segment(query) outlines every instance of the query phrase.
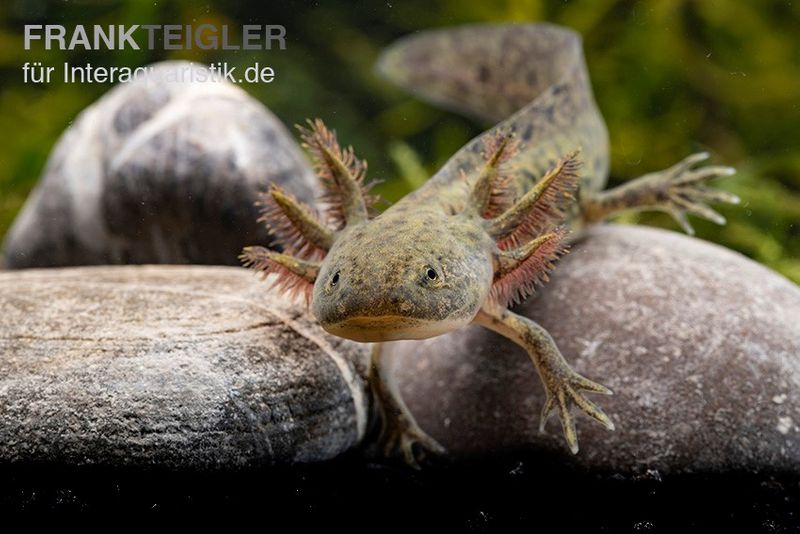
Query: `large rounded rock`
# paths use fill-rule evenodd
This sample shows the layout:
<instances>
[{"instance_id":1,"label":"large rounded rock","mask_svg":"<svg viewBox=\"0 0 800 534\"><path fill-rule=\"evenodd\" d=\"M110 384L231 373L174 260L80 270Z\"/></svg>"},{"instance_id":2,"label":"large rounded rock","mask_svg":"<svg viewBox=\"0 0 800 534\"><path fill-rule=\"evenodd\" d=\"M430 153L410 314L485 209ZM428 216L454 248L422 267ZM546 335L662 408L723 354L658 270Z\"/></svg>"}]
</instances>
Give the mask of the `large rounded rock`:
<instances>
[{"instance_id":1,"label":"large rounded rock","mask_svg":"<svg viewBox=\"0 0 800 534\"><path fill-rule=\"evenodd\" d=\"M581 451L574 458L567 452L558 422L552 417L544 435L537 433L543 397L541 383L525 352L501 337L476 326L422 343L398 342L387 348L407 402L422 426L456 455L487 455L521 449L559 455L563 461L593 468L630 472L653 469L669 473L701 471L800 471L800 289L779 275L735 253L701 241L670 232L639 227L604 226L594 229L559 265L551 283L518 311L532 317L549 330L565 355L579 372L613 389L615 396L595 398L617 425L612 433L584 417L577 418Z\"/></svg>"},{"instance_id":2,"label":"large rounded rock","mask_svg":"<svg viewBox=\"0 0 800 534\"><path fill-rule=\"evenodd\" d=\"M275 295L250 272L238 267L104 267L0 272L0 430L0 466L26 466L39 463L62 465L149 466L202 469L325 460L353 447L365 435L368 400L362 377L367 347L329 337L295 306Z\"/></svg>"},{"instance_id":3,"label":"large rounded rock","mask_svg":"<svg viewBox=\"0 0 800 534\"><path fill-rule=\"evenodd\" d=\"M281 122L243 90L212 75L205 67L185 62L168 62L157 65L149 76L116 87L80 114L55 146L40 181L5 238L2 263L9 268L128 263L235 264L243 246L269 242L264 225L258 222L257 193L275 181L306 202L312 199L317 183L305 158Z\"/></svg>"}]
</instances>

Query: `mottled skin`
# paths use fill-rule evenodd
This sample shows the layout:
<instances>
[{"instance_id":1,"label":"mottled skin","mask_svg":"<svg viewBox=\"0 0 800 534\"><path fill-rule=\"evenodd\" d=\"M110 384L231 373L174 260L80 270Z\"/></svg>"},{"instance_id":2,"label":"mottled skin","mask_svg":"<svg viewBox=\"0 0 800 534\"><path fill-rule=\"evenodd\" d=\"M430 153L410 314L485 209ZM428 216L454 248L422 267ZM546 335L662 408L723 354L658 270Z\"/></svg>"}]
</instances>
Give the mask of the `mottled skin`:
<instances>
[{"instance_id":1,"label":"mottled skin","mask_svg":"<svg viewBox=\"0 0 800 534\"><path fill-rule=\"evenodd\" d=\"M437 205L426 208L402 201L376 218L345 230L330 250L314 286L313 312L327 330L338 335L367 342L425 338L439 335L468 324L486 298L493 279L492 252L495 243L471 218L452 215ZM333 287L329 281L335 273L339 273L338 283ZM434 280L428 275L429 268L437 274ZM443 241L442 234L450 237Z\"/></svg>"},{"instance_id":2,"label":"mottled skin","mask_svg":"<svg viewBox=\"0 0 800 534\"><path fill-rule=\"evenodd\" d=\"M608 389L576 373L564 359L550 335L536 323L507 309L510 304L528 297L563 250L564 222L576 229L628 209L657 209L669 212L687 229L686 212L719 222L725 221L703 203L707 201L737 201L734 195L702 186L706 180L733 172L727 167L692 168L707 155L693 155L670 169L643 177L611 191L601 192L608 175L608 141L605 125L593 99L578 36L569 30L540 24L526 25L472 26L419 34L396 43L383 56L378 67L385 76L431 102L499 124L466 145L427 183L381 214L371 218L364 182L365 166L318 121L302 133L328 192L324 198L334 229L329 229L313 212L274 187L265 198L265 217L286 249L284 255L255 246L244 250L244 260L261 271L278 273L277 284L310 297L314 315L327 332L363 342L429 338L475 322L513 340L528 352L547 392L540 425L556 409L570 450L578 452L577 436L571 410L573 405L611 430L612 422L583 392L610 393ZM418 427L397 392L376 349L371 382L383 424L383 440L386 454L401 453L412 466L425 449L441 452L442 448Z\"/></svg>"}]
</instances>

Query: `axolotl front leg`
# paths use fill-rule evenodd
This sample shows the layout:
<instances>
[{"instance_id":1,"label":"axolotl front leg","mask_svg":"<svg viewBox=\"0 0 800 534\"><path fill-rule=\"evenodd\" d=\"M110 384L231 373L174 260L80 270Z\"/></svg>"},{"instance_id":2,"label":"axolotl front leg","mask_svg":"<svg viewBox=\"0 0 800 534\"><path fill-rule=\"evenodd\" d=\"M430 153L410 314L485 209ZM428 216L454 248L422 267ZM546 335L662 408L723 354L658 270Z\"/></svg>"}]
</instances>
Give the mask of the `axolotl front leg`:
<instances>
[{"instance_id":1,"label":"axolotl front leg","mask_svg":"<svg viewBox=\"0 0 800 534\"><path fill-rule=\"evenodd\" d=\"M372 351L368 380L368 384L371 389L375 416L374 418L380 425L377 441L383 454L387 457L401 456L407 465L419 470L421 460L425 458L427 452L442 456L446 449L422 429L405 403L392 374L392 366L383 355L382 344L374 344Z\"/></svg>"},{"instance_id":2,"label":"axolotl front leg","mask_svg":"<svg viewBox=\"0 0 800 534\"><path fill-rule=\"evenodd\" d=\"M575 423L569 409L574 405L610 430L614 430L614 424L602 410L583 395L582 391L611 395L611 390L582 376L573 370L559 350L555 342L548 332L534 321L505 309L481 309L473 322L494 331L515 342L527 351L538 372L546 393L545 402L541 413L539 430L543 431L546 422L553 409L557 409L562 424L564 436L571 451L576 454L579 450Z\"/></svg>"}]
</instances>

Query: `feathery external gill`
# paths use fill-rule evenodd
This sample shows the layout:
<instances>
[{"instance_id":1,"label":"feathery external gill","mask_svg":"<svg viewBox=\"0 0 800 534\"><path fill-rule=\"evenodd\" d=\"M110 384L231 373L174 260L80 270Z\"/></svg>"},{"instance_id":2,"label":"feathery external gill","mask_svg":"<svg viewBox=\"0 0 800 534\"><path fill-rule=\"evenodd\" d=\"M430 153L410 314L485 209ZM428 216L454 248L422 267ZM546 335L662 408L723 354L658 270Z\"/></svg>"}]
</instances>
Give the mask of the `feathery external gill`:
<instances>
[{"instance_id":1,"label":"feathery external gill","mask_svg":"<svg viewBox=\"0 0 800 534\"><path fill-rule=\"evenodd\" d=\"M509 162L518 152L519 144L511 133L505 133L498 131L495 135L487 136L483 148L482 155L484 159L484 164L472 187L467 205L469 209L473 209L484 218L492 218L507 210L513 202L512 176L510 175Z\"/></svg>"},{"instance_id":2,"label":"feathery external gill","mask_svg":"<svg viewBox=\"0 0 800 534\"><path fill-rule=\"evenodd\" d=\"M361 222L369 218L368 209L378 198L368 194L369 186L365 184L367 162L356 157L352 146L342 149L334 132L328 129L320 119L308 120L308 128L297 126L300 132L304 147L310 151L315 163L315 170L320 178L325 191L321 199L327 206L327 213L331 222L337 230L348 224Z\"/></svg>"},{"instance_id":3,"label":"feathery external gill","mask_svg":"<svg viewBox=\"0 0 800 534\"><path fill-rule=\"evenodd\" d=\"M249 267L266 276L273 273L277 275L273 278L271 287L276 289L290 296L290 298L303 297L307 305L309 305L313 289L313 285L320 270L320 263L301 259L288 255L275 252L260 246L244 247L242 254L239 257L245 267Z\"/></svg>"},{"instance_id":4,"label":"feathery external gill","mask_svg":"<svg viewBox=\"0 0 800 534\"><path fill-rule=\"evenodd\" d=\"M522 302L535 291L535 285L541 285L550 280L548 274L554 267L554 262L568 250L563 240L569 231L564 227L560 227L555 230L542 235L515 249L500 251L496 256L496 266L494 279L490 295L490 300L499 305L505 307Z\"/></svg>"},{"instance_id":5,"label":"feathery external gill","mask_svg":"<svg viewBox=\"0 0 800 534\"><path fill-rule=\"evenodd\" d=\"M578 171L580 167L579 152L575 151L564 157L541 178L526 194L507 210L498 216L485 222L484 227L489 234L496 239L499 247L503 250L513 248L550 230L564 219L567 207L574 202L574 192L578 184Z\"/></svg>"},{"instance_id":6,"label":"feathery external gill","mask_svg":"<svg viewBox=\"0 0 800 534\"><path fill-rule=\"evenodd\" d=\"M267 193L262 193L259 203L262 207L262 214L259 221L267 224L269 232L273 234L285 251L297 257L306 259L311 258L320 259L330 248L333 241L333 232L322 223L312 208L300 202L292 195L275 184L271 184L270 189Z\"/></svg>"}]
</instances>

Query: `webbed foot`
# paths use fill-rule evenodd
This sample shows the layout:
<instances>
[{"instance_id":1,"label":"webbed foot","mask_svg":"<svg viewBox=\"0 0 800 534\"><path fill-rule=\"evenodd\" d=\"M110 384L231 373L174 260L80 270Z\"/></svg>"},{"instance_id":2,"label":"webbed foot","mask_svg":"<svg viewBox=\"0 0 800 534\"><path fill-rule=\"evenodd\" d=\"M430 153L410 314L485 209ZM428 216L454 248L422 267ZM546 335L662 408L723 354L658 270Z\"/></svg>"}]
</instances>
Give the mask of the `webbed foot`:
<instances>
[{"instance_id":1,"label":"webbed foot","mask_svg":"<svg viewBox=\"0 0 800 534\"><path fill-rule=\"evenodd\" d=\"M610 430L614 430L614 424L606 414L596 405L583 395L582 390L601 394L612 395L611 390L580 375L564 362L556 370L549 370L543 365L541 374L546 391L546 399L541 414L539 430L544 433L545 424L553 410L557 409L562 425L564 436L572 453L576 454L579 449L575 424L570 408L574 405L579 408L586 414Z\"/></svg>"},{"instance_id":2,"label":"webbed foot","mask_svg":"<svg viewBox=\"0 0 800 534\"><path fill-rule=\"evenodd\" d=\"M611 395L611 390L582 376L573 370L561 353L549 333L532 320L504 309L491 309L483 308L473 321L510 339L526 349L538 372L543 384L546 395L540 422L541 432L550 413L556 408L561 421L565 438L570 449L574 454L579 451L575 423L570 410L573 404L609 430L614 430L614 424L602 410L583 395L583 391Z\"/></svg>"},{"instance_id":3,"label":"webbed foot","mask_svg":"<svg viewBox=\"0 0 800 534\"><path fill-rule=\"evenodd\" d=\"M693 235L694 231L686 216L690 214L718 224L725 224L725 218L706 204L718 202L738 204L741 200L732 193L706 186L708 181L721 177L730 176L736 172L732 167L712 165L698 168L697 164L709 158L709 153L702 152L691 155L669 168L661 171L650 173L610 190L588 195L581 203L581 218L584 223L598 222L619 213L631 210L652 210L667 212L677 221L686 233Z\"/></svg>"},{"instance_id":4,"label":"webbed foot","mask_svg":"<svg viewBox=\"0 0 800 534\"><path fill-rule=\"evenodd\" d=\"M420 469L420 463L430 456L440 456L446 454L446 449L421 429L413 418L409 419L406 415L401 412L390 409L384 412L383 427L379 440L383 453L387 457L402 457L405 463L415 469Z\"/></svg>"},{"instance_id":5,"label":"webbed foot","mask_svg":"<svg viewBox=\"0 0 800 534\"><path fill-rule=\"evenodd\" d=\"M704 184L718 177L729 176L736 172L734 168L725 166L716 166L696 167L697 164L708 159L709 153L703 152L691 155L668 169L643 177L642 180L650 180L654 188L662 193L663 199L657 207L671 215L681 226L687 234L694 235L694 230L686 216L691 214L721 225L727 221L723 216L708 206L707 202L720 202L738 205L741 199L732 193L708 187Z\"/></svg>"},{"instance_id":6,"label":"webbed foot","mask_svg":"<svg viewBox=\"0 0 800 534\"><path fill-rule=\"evenodd\" d=\"M406 464L415 469L420 469L420 463L428 456L445 455L446 449L421 429L403 400L391 376L389 367L381 356L380 345L373 347L369 380L375 409L373 412L381 429L376 443L386 458L402 457Z\"/></svg>"}]
</instances>

